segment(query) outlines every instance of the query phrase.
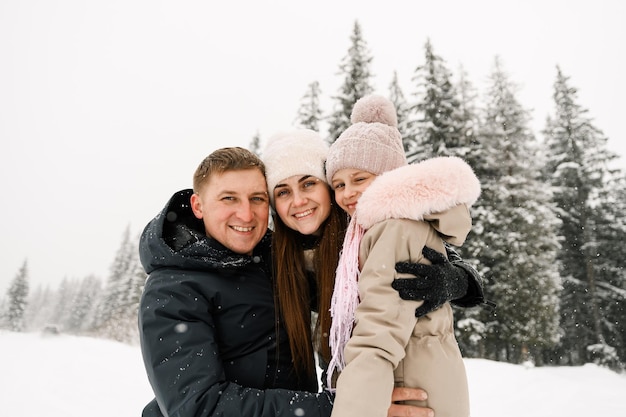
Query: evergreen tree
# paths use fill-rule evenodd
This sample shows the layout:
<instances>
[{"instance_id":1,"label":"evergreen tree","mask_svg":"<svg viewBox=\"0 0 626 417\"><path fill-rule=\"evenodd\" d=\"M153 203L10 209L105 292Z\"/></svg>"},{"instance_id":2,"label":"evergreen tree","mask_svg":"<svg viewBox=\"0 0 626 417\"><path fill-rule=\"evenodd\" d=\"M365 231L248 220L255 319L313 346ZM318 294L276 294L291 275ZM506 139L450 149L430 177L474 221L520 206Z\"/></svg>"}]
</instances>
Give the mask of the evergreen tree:
<instances>
[{"instance_id":1,"label":"evergreen tree","mask_svg":"<svg viewBox=\"0 0 626 417\"><path fill-rule=\"evenodd\" d=\"M132 254L132 262L129 266L127 277L127 288L122 320L125 324L126 331L123 340L135 344L139 342L139 337L137 325L139 305L141 297L147 276L142 266L139 258L138 245L134 243ZM138 243L139 236L133 241Z\"/></svg>"},{"instance_id":2,"label":"evergreen tree","mask_svg":"<svg viewBox=\"0 0 626 417\"><path fill-rule=\"evenodd\" d=\"M4 329L8 328L8 319L7 315L8 311L8 303L6 297L7 296L2 296L2 298L0 298L0 329Z\"/></svg>"},{"instance_id":3,"label":"evergreen tree","mask_svg":"<svg viewBox=\"0 0 626 417\"><path fill-rule=\"evenodd\" d=\"M340 65L339 75L343 75L344 80L337 95L333 97L335 101L334 109L329 119L329 143L334 142L340 134L350 126L350 116L354 105L358 99L373 92L373 88L371 85L372 74L370 68L372 57L366 42L363 38L361 28L357 20L355 21L352 34L350 38L351 44L347 54L343 59Z\"/></svg>"},{"instance_id":4,"label":"evergreen tree","mask_svg":"<svg viewBox=\"0 0 626 417\"><path fill-rule=\"evenodd\" d=\"M260 144L261 140L260 133L257 131L250 141L248 148L251 152L258 156L260 156Z\"/></svg>"},{"instance_id":5,"label":"evergreen tree","mask_svg":"<svg viewBox=\"0 0 626 417\"><path fill-rule=\"evenodd\" d=\"M479 138L481 142L482 164L474 167L482 185L482 195L472 211L475 220L471 238L464 247L464 252L477 259L479 269L486 281L485 296L497 303L496 316L482 310L478 323L482 323L482 345L476 350L483 351L488 358L513 362L527 360L531 354L541 362L541 349L557 344L559 334L558 311L558 294L560 283L556 261L556 254L559 247L556 231L559 224L551 206L552 196L548 188L544 187L538 174L540 166L538 159L528 157L540 153L534 137L528 128L529 112L522 107L515 96L515 86L510 82L497 58L489 80L483 126Z\"/></svg>"},{"instance_id":6,"label":"evergreen tree","mask_svg":"<svg viewBox=\"0 0 626 417\"><path fill-rule=\"evenodd\" d=\"M56 299L56 293L53 293L49 286L42 287L40 284L29 296L29 300L25 315L25 319L26 327L29 331L40 330L44 329L47 325L55 325L51 320L57 304Z\"/></svg>"},{"instance_id":7,"label":"evergreen tree","mask_svg":"<svg viewBox=\"0 0 626 417\"><path fill-rule=\"evenodd\" d=\"M295 122L298 127L310 129L316 132L320 132L320 122L322 118L322 112L320 104L321 89L320 88L319 82L315 81L308 85L307 90L301 100L301 102Z\"/></svg>"},{"instance_id":8,"label":"evergreen tree","mask_svg":"<svg viewBox=\"0 0 626 417\"><path fill-rule=\"evenodd\" d=\"M69 331L68 324L70 320L72 308L72 303L78 290L78 283L76 279L64 278L54 294L54 306L52 313L49 317L49 321L57 326L64 331Z\"/></svg>"},{"instance_id":9,"label":"evergreen tree","mask_svg":"<svg viewBox=\"0 0 626 417\"><path fill-rule=\"evenodd\" d=\"M135 279L138 252L136 243L130 240L130 227L127 227L123 235L122 241L110 268L110 273L100 300L95 320L94 327L99 334L105 337L120 341L129 341L130 336L136 328L136 320L131 330L128 317L129 307L129 291L141 291L137 288L131 289L131 284Z\"/></svg>"},{"instance_id":10,"label":"evergreen tree","mask_svg":"<svg viewBox=\"0 0 626 417\"><path fill-rule=\"evenodd\" d=\"M594 237L590 249L591 253L595 255L593 265L597 279L597 296L600 314L600 327L605 343L593 345L588 349L592 359L598 363L619 370L624 370L626 366L626 247L623 243L626 236L626 175L619 170L611 172L599 194L598 202L594 208L591 227Z\"/></svg>"},{"instance_id":11,"label":"evergreen tree","mask_svg":"<svg viewBox=\"0 0 626 417\"><path fill-rule=\"evenodd\" d=\"M428 39L425 45L425 60L424 64L416 68L412 81L416 83L415 97L417 101L410 108L413 119L407 133L407 139L412 143L407 156L410 163L436 156L457 155L452 149L463 145L461 134L462 124L457 118L459 110L459 105L452 81L452 75L445 62L441 57L435 54L431 43Z\"/></svg>"},{"instance_id":12,"label":"evergreen tree","mask_svg":"<svg viewBox=\"0 0 626 417\"><path fill-rule=\"evenodd\" d=\"M470 81L464 68L460 66L454 87L459 105L456 117L459 121L461 140L464 146L448 149L452 154L466 160L474 169L480 178L483 176L479 173L486 164L484 155L488 154L488 150L481 150L483 145L479 139L479 135L481 127L480 116L480 110L478 106L478 92ZM487 335L487 324L491 318L488 311L480 309L467 309L461 308L455 310L455 332L460 346L465 357L485 357L484 345ZM466 262L470 263L484 274L486 270L479 265L476 256L486 249L480 240L479 233L470 233L464 245L460 250ZM480 220L472 209L474 220L474 231L481 230ZM478 209L481 203L479 200Z\"/></svg>"},{"instance_id":13,"label":"evergreen tree","mask_svg":"<svg viewBox=\"0 0 626 417\"><path fill-rule=\"evenodd\" d=\"M90 327L93 321L93 316L95 312L94 306L97 305L97 301L100 294L102 285L101 280L93 275L89 275L76 285L77 290L70 304L71 307L65 325L67 331L77 334L81 334L88 333L91 329Z\"/></svg>"},{"instance_id":14,"label":"evergreen tree","mask_svg":"<svg viewBox=\"0 0 626 417\"><path fill-rule=\"evenodd\" d=\"M478 138L481 124L480 119L480 113L478 107L478 94L475 87L470 80L466 71L461 64L458 71L458 79L454 84L458 105L454 119L457 121L459 128L459 146L448 150L454 155L466 159L472 165L472 161L478 157L480 153L480 144Z\"/></svg>"},{"instance_id":15,"label":"evergreen tree","mask_svg":"<svg viewBox=\"0 0 626 417\"><path fill-rule=\"evenodd\" d=\"M599 291L599 285L610 283L601 280L609 278L602 271L602 264L606 265L606 257L601 262L598 257L600 246L608 252L605 239L613 245L616 241L609 236L601 236L597 227L607 221L601 217L609 213L598 213L596 206L600 200L609 171L609 164L616 156L607 150L607 139L587 115L587 111L577 103L577 90L569 86L569 80L557 66L557 75L554 87L555 114L548 119L544 133L548 151L547 162L543 172L546 180L555 190L555 200L562 223L560 233L563 239L563 249L559 255L564 288L561 298L561 316L564 335L560 350L554 354L568 364L577 365L593 360L612 362L614 348L608 345L607 337L609 330L603 323L603 310L606 304ZM611 203L605 198L604 207ZM617 230L619 236L619 224Z\"/></svg>"},{"instance_id":16,"label":"evergreen tree","mask_svg":"<svg viewBox=\"0 0 626 417\"><path fill-rule=\"evenodd\" d=\"M389 86L389 98L396 108L398 125L398 129L402 135L403 141L403 147L406 154L410 148L410 143L406 135L409 129L409 106L404 94L399 84L397 73L398 72L394 71L392 80Z\"/></svg>"},{"instance_id":17,"label":"evergreen tree","mask_svg":"<svg viewBox=\"0 0 626 417\"><path fill-rule=\"evenodd\" d=\"M8 288L7 292L6 325L9 330L17 332L22 332L25 328L24 318L26 309L29 292L28 273L27 262L26 259Z\"/></svg>"}]
</instances>

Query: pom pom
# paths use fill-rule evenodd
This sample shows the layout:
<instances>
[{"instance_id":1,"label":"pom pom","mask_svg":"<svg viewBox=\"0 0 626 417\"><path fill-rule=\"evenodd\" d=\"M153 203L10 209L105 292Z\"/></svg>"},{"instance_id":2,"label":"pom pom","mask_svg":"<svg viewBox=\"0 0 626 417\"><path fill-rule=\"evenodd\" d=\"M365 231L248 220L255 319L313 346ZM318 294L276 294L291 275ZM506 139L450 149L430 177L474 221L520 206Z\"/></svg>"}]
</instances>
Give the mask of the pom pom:
<instances>
[{"instance_id":1,"label":"pom pom","mask_svg":"<svg viewBox=\"0 0 626 417\"><path fill-rule=\"evenodd\" d=\"M368 95L358 100L354 105L351 116L351 121L353 124L361 122L368 123L380 123L397 128L397 118L395 106L389 99L379 95Z\"/></svg>"}]
</instances>

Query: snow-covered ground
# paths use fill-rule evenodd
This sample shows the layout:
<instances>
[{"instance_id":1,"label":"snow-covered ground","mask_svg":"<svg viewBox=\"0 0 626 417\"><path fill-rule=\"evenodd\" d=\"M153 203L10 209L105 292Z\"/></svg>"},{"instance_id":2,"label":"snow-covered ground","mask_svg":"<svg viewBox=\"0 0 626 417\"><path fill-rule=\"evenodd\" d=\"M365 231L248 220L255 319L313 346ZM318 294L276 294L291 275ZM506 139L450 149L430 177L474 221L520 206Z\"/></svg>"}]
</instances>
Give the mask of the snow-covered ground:
<instances>
[{"instance_id":1,"label":"snow-covered ground","mask_svg":"<svg viewBox=\"0 0 626 417\"><path fill-rule=\"evenodd\" d=\"M153 397L144 371L139 348L106 340L64 335L48 336L33 333L23 334L0 331L0 412L3 417L140 417L143 406ZM473 417L562 417L583 416L626 417L626 376L596 366L536 368L469 358L466 362L469 379Z\"/></svg>"}]
</instances>

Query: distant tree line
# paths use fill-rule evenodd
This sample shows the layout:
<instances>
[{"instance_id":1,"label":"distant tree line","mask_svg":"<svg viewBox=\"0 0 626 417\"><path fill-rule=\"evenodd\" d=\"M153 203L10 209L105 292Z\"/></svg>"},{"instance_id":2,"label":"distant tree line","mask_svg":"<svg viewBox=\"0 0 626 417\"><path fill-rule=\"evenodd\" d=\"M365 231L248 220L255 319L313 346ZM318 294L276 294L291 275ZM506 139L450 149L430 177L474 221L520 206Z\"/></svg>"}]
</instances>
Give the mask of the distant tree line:
<instances>
[{"instance_id":1,"label":"distant tree line","mask_svg":"<svg viewBox=\"0 0 626 417\"><path fill-rule=\"evenodd\" d=\"M387 94L396 106L407 157L411 163L435 156L460 156L471 165L482 183L482 195L472 209L474 226L460 253L484 277L486 298L498 304L495 310L485 308L455 309L457 336L465 357L483 358L514 363L531 361L537 365L581 365L591 361L620 371L626 367L626 174L612 166L617 156L607 149L607 139L578 100L577 91L558 66L552 93L554 106L538 139L530 127L530 111L519 102L517 85L509 78L500 59L496 56L484 91L478 92L461 66L455 75L427 39L421 63L415 67L410 95L405 95L394 72ZM57 290L39 289L29 294L26 261L16 276L0 306L2 327L17 331L43 329L47 324L59 326L61 331L107 338L133 343L137 340L136 319L138 302L146 276L138 263L137 242L127 230L104 283L94 277L65 281ZM350 36L350 48L338 67L343 82L332 99L332 110L324 111L321 106L322 90L317 80L307 85L293 125L318 130L331 143L349 126L352 107L359 98L374 91L370 66L373 59L357 21ZM261 135L256 131L249 147L259 154Z\"/></svg>"},{"instance_id":2,"label":"distant tree line","mask_svg":"<svg viewBox=\"0 0 626 417\"><path fill-rule=\"evenodd\" d=\"M5 297L0 304L0 327L14 331L41 331L51 333L59 332L111 339L132 344L138 343L137 311L146 276L139 262L137 238L131 238L129 226L123 234L121 244L111 264L108 277L104 280L91 275L81 279L64 279L56 289L48 287L39 287L29 293L27 260L23 265L12 282Z\"/></svg>"}]
</instances>

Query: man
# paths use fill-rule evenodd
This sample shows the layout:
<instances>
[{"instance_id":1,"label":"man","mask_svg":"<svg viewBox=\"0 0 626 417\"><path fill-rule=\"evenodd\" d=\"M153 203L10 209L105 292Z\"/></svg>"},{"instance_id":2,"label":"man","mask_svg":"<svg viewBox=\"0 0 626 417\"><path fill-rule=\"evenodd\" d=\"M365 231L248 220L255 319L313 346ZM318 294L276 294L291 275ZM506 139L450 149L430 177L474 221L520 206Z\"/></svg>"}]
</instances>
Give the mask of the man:
<instances>
[{"instance_id":1,"label":"man","mask_svg":"<svg viewBox=\"0 0 626 417\"><path fill-rule=\"evenodd\" d=\"M141 348L148 377L156 397L143 411L143 417L159 416L196 417L214 416L330 416L333 397L326 392L317 393L317 380L294 372L288 340L276 309L271 270L271 234L268 230L269 204L264 165L254 154L242 148L221 148L205 158L194 174L193 189L175 193L163 210L145 227L140 240L140 259L145 270L149 275L139 307L139 324ZM432 416L432 410L393 403L389 411L390 416ZM422 390L402 388L395 390L393 400L424 399L425 394Z\"/></svg>"}]
</instances>

